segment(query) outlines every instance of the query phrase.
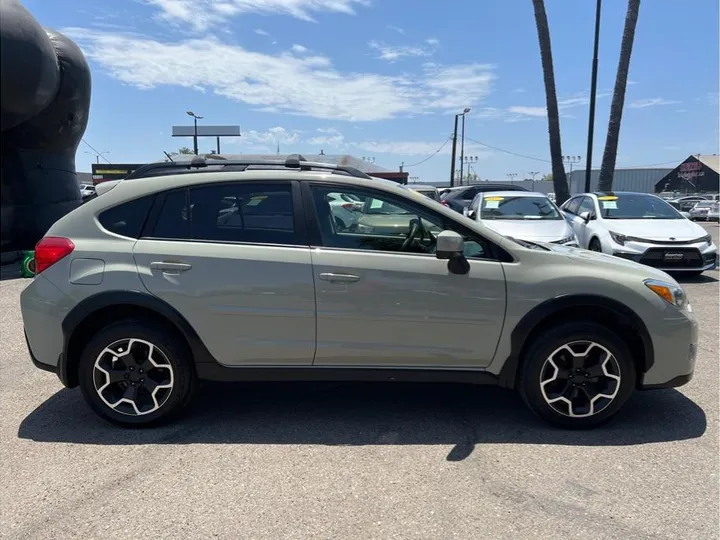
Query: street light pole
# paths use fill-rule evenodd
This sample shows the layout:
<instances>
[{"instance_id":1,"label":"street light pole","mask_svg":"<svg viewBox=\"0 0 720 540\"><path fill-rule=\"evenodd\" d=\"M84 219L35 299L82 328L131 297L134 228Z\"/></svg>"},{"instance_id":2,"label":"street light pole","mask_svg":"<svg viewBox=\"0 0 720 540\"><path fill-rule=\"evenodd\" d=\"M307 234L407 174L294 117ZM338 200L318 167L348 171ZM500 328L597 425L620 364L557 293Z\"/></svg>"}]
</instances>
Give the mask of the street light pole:
<instances>
[{"instance_id":1,"label":"street light pole","mask_svg":"<svg viewBox=\"0 0 720 540\"><path fill-rule=\"evenodd\" d=\"M532 176L532 190L534 191L535 176L539 174L539 171L530 171L528 174Z\"/></svg>"},{"instance_id":2,"label":"street light pole","mask_svg":"<svg viewBox=\"0 0 720 540\"><path fill-rule=\"evenodd\" d=\"M193 144L194 154L198 156L198 136L197 121L204 118L197 115L191 111L186 111L186 114L194 118L194 129Z\"/></svg>"},{"instance_id":3,"label":"street light pole","mask_svg":"<svg viewBox=\"0 0 720 540\"><path fill-rule=\"evenodd\" d=\"M462 126L461 145L460 168L460 185L463 185L463 181L464 163L463 165L464 157L464 151L465 129L465 115L470 112L470 108L465 108L462 114Z\"/></svg>"},{"instance_id":4,"label":"street light pole","mask_svg":"<svg viewBox=\"0 0 720 540\"><path fill-rule=\"evenodd\" d=\"M514 179L517 175L517 173L507 173L507 175L510 179L511 183L511 185L514 185Z\"/></svg>"},{"instance_id":5,"label":"street light pole","mask_svg":"<svg viewBox=\"0 0 720 540\"><path fill-rule=\"evenodd\" d=\"M597 83L598 65L598 55L600 28L601 8L602 0L597 0L596 9L593 58L592 65L591 86L589 108L588 137L585 183L585 187L584 192L590 192L593 139Z\"/></svg>"},{"instance_id":6,"label":"street light pole","mask_svg":"<svg viewBox=\"0 0 720 540\"><path fill-rule=\"evenodd\" d=\"M450 182L450 187L454 187L455 183L455 170L456 152L457 140L458 122L458 118L459 114L455 114L454 127L451 157Z\"/></svg>"},{"instance_id":7,"label":"street light pole","mask_svg":"<svg viewBox=\"0 0 720 540\"><path fill-rule=\"evenodd\" d=\"M564 163L568 163L570 166L570 172L569 177L570 175L569 184L571 184L567 187L572 188L572 176L573 164L578 163L582 160L582 156L563 156L562 158ZM585 192L589 192L588 188Z\"/></svg>"}]
</instances>

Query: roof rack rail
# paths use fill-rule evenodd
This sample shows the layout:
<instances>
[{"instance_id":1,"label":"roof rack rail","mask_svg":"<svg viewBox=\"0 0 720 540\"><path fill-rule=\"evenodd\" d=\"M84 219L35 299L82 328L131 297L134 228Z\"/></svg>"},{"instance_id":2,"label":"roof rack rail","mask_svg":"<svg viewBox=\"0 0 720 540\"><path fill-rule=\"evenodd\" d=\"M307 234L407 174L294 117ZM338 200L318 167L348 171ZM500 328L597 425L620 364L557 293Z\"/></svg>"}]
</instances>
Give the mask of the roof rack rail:
<instances>
[{"instance_id":1,"label":"roof rack rail","mask_svg":"<svg viewBox=\"0 0 720 540\"><path fill-rule=\"evenodd\" d=\"M291 154L285 160L259 159L248 160L240 159L228 159L216 155L202 156L194 156L190 161L158 162L143 165L125 177L126 180L154 176L153 172L170 174L174 171L190 171L210 167L228 168L228 170L246 170L251 167L275 167L308 171L315 169L326 170L345 174L358 178L371 179L372 177L354 167L318 162L309 162L301 154Z\"/></svg>"}]
</instances>

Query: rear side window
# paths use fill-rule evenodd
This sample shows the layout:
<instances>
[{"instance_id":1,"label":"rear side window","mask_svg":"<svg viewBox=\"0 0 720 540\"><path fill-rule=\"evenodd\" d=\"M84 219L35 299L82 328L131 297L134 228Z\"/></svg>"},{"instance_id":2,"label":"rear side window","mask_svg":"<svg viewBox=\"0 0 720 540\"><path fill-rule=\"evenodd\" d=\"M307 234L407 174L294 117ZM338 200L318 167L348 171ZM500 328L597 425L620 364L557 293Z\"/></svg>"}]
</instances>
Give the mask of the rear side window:
<instances>
[{"instance_id":1,"label":"rear side window","mask_svg":"<svg viewBox=\"0 0 720 540\"><path fill-rule=\"evenodd\" d=\"M154 195L151 195L130 201L108 209L104 211L99 215L98 220L103 228L113 233L132 238L139 238L153 202Z\"/></svg>"}]
</instances>

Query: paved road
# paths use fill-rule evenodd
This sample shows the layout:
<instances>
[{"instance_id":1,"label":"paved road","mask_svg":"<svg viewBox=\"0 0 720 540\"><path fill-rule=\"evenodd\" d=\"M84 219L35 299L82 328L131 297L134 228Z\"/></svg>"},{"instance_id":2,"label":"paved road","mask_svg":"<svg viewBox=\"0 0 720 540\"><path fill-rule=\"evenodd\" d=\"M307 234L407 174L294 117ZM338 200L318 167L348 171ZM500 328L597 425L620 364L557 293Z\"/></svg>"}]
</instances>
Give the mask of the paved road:
<instances>
[{"instance_id":1,"label":"paved road","mask_svg":"<svg viewBox=\"0 0 720 540\"><path fill-rule=\"evenodd\" d=\"M530 416L512 393L495 389L418 385L210 385L203 390L192 414L180 423L155 430L128 431L110 427L89 412L77 390L64 390L54 376L32 368L26 353L17 301L25 280L0 281L0 407L0 537L22 539L132 537L161 538L333 538L603 538L718 539L718 272L685 284L703 326L695 380L684 388L636 394L621 417L600 431L576 433L547 429ZM717 225L707 225L717 239Z\"/></svg>"}]
</instances>

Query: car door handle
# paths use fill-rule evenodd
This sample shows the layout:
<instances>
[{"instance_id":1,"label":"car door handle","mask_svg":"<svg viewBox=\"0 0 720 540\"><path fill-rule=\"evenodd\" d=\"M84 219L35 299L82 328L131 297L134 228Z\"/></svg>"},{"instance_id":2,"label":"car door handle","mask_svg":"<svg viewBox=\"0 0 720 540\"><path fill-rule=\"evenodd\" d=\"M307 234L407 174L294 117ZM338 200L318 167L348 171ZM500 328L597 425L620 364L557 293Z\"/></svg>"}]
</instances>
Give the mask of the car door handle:
<instances>
[{"instance_id":1,"label":"car door handle","mask_svg":"<svg viewBox=\"0 0 720 540\"><path fill-rule=\"evenodd\" d=\"M349 274L327 273L321 273L318 277L322 280L330 282L344 282L346 283L359 281L360 277L361 276Z\"/></svg>"},{"instance_id":2,"label":"car door handle","mask_svg":"<svg viewBox=\"0 0 720 540\"><path fill-rule=\"evenodd\" d=\"M185 263L159 261L161 262L151 262L149 266L153 269L161 270L164 272L178 272L190 270L192 268L191 264Z\"/></svg>"}]
</instances>

